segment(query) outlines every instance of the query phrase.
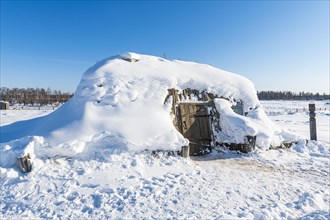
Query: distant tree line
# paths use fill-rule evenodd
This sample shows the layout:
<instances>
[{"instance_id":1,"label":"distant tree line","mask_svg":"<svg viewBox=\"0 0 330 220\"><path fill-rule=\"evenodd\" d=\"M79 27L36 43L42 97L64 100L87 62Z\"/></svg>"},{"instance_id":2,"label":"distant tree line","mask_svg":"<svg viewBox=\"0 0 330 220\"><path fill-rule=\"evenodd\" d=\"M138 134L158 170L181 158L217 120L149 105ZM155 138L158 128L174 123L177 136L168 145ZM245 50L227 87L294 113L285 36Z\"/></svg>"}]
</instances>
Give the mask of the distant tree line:
<instances>
[{"instance_id":1,"label":"distant tree line","mask_svg":"<svg viewBox=\"0 0 330 220\"><path fill-rule=\"evenodd\" d=\"M1 87L0 90L0 100L7 101L12 105L17 104L21 104L25 105L29 104L36 105L34 104L40 105L44 105L58 103L63 103L69 100L73 95L72 93L61 92L60 90L53 90L49 88L48 89L38 88L11 88Z\"/></svg>"},{"instance_id":2,"label":"distant tree line","mask_svg":"<svg viewBox=\"0 0 330 220\"><path fill-rule=\"evenodd\" d=\"M328 95L324 93L323 94L307 92L301 92L297 93L288 91L259 91L257 93L259 100L321 100L330 99L330 95Z\"/></svg>"},{"instance_id":3,"label":"distant tree line","mask_svg":"<svg viewBox=\"0 0 330 220\"><path fill-rule=\"evenodd\" d=\"M7 101L12 105L17 104L21 104L25 105L29 104L36 105L44 105L58 103L64 103L70 99L73 95L73 93L65 92L58 90L53 90L49 88L46 89L42 88L14 88L0 87L0 100ZM321 100L330 99L330 95L323 93L323 94L307 92L301 92L297 93L288 91L259 91L257 93L259 100Z\"/></svg>"}]
</instances>

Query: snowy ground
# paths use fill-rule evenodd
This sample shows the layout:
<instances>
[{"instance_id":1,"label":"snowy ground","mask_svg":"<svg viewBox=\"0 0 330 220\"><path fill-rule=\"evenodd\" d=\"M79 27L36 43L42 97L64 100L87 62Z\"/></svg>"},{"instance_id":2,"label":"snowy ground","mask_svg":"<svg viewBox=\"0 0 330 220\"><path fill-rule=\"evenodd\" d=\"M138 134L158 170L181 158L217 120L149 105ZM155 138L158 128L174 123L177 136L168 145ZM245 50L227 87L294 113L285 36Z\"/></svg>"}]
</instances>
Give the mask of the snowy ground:
<instances>
[{"instance_id":1,"label":"snowy ground","mask_svg":"<svg viewBox=\"0 0 330 220\"><path fill-rule=\"evenodd\" d=\"M40 159L35 161L33 171L28 174L20 174L16 168L5 167L1 168L1 184L0 188L1 210L1 219L28 217L26 218L83 219L127 218L142 219L188 218L197 219L330 219L329 145L330 116L329 107L325 102L316 102L316 107L327 109L317 112L318 142L299 143L287 150L275 150L243 154L215 151L210 155L187 159L164 154L152 155L149 151L136 154L105 152L98 155L96 150L92 160L83 157ZM278 124L309 138L308 113L296 110L309 107L307 102L262 101L263 106L270 118ZM1 125L46 113L47 111L1 111ZM87 144L101 149L106 143L96 137ZM19 142L10 142L11 145L20 145L23 140Z\"/></svg>"},{"instance_id":2,"label":"snowy ground","mask_svg":"<svg viewBox=\"0 0 330 220\"><path fill-rule=\"evenodd\" d=\"M271 118L274 122L282 127L298 133L304 136L308 139L310 138L309 129L309 112L308 107L309 103L314 103L316 108L316 116L317 132L318 140L325 142L329 145L330 143L329 133L330 131L330 101L316 101L312 102L308 101L263 101L261 102L264 107L269 118Z\"/></svg>"},{"instance_id":3,"label":"snowy ground","mask_svg":"<svg viewBox=\"0 0 330 220\"><path fill-rule=\"evenodd\" d=\"M7 110L5 111L1 110L0 113L0 125L4 125L9 124L16 121L26 120L41 116L46 115L53 111L54 110L14 110L10 109L12 110Z\"/></svg>"}]
</instances>

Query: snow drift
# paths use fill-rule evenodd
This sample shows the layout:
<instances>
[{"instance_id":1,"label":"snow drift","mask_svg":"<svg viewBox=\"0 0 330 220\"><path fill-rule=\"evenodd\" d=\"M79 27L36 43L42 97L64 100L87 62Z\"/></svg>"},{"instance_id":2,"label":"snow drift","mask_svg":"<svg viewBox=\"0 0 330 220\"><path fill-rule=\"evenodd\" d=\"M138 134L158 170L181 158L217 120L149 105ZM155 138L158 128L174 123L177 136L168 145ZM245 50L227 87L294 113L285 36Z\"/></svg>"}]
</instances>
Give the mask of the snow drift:
<instances>
[{"instance_id":1,"label":"snow drift","mask_svg":"<svg viewBox=\"0 0 330 220\"><path fill-rule=\"evenodd\" d=\"M40 148L46 141L41 137L26 137L0 145L0 211L2 219L117 219L141 219L148 218L167 219L171 218L196 219L329 219L329 156L330 150L329 146L330 122L329 106L325 106L326 101L318 101L315 105L327 107L327 110L319 111L317 115L319 141L300 142L285 150L260 151L248 155L215 151L202 157L183 158L170 156L160 152L155 156L147 152L125 152L118 154L115 150L124 149L124 140L107 132L93 136L87 141L76 139L59 146L62 153L67 155L73 147L87 153L73 154L74 158L60 157L40 158L39 155L51 155L57 146L48 148ZM299 133L309 135L309 126L305 123L309 113L296 112L297 108L302 109L308 105L308 101L263 101L262 104L270 118L285 127ZM16 163L17 151L25 149L27 154L33 152L38 155L33 162L33 172L26 174L20 174ZM31 113L46 114L42 111L12 111L0 111L1 123L8 123L31 117ZM248 123L249 117L238 118L232 113L237 125L243 125L242 120ZM232 111L227 101L219 104L223 111Z\"/></svg>"},{"instance_id":2,"label":"snow drift","mask_svg":"<svg viewBox=\"0 0 330 220\"><path fill-rule=\"evenodd\" d=\"M157 150L161 149L168 150L178 150L189 142L173 127L173 119L171 115L171 107L164 103L169 87L181 90L188 88L212 93L224 98L215 100L216 107L221 116L220 125L222 129L216 136L218 142L239 142L246 135L257 135L257 147L262 148L281 145L282 141L294 141L299 138L295 135L284 131L269 120L260 104L253 83L242 76L224 71L208 65L176 60L172 61L157 57L132 53L126 53L101 60L85 72L78 86L73 98L51 114L38 118L6 125L1 127L1 143L29 136L42 136L42 141L37 142L46 148L45 153L73 155L88 151L86 147L93 138L101 136L103 141L107 146L102 147L115 148L120 151L138 151L146 149ZM233 112L230 107L238 101L242 101L246 116L241 116Z\"/></svg>"}]
</instances>

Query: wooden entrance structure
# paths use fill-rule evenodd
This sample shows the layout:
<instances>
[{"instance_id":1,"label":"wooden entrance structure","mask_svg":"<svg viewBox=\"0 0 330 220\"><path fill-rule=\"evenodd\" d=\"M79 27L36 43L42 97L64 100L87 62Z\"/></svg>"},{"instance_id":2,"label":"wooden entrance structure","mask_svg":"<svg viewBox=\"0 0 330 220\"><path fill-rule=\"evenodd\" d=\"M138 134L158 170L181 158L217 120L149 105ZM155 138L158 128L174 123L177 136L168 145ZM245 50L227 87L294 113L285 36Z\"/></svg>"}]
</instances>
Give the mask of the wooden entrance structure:
<instances>
[{"instance_id":1,"label":"wooden entrance structure","mask_svg":"<svg viewBox=\"0 0 330 220\"><path fill-rule=\"evenodd\" d=\"M206 102L179 102L176 107L176 111L177 127L178 129L183 135L186 138L190 141L189 146L189 156L197 155L201 155L211 151L212 133L210 117L209 110L208 108L210 103Z\"/></svg>"},{"instance_id":2,"label":"wooden entrance structure","mask_svg":"<svg viewBox=\"0 0 330 220\"><path fill-rule=\"evenodd\" d=\"M170 102L173 104L171 109L174 116L173 124L182 135L189 140L189 146L182 146L181 155L184 157L200 155L210 152L213 147L216 146L225 147L231 150L246 152L250 152L254 149L256 141L256 136L246 136L244 143L219 143L214 137L213 131L216 133L221 131L220 123L219 122L221 116L216 109L214 102L214 98L224 98L205 91L201 91L187 88L180 91L173 88L168 90L168 94L165 99L164 104ZM246 115L243 110L243 102L241 101L236 104L233 109L238 115Z\"/></svg>"}]
</instances>

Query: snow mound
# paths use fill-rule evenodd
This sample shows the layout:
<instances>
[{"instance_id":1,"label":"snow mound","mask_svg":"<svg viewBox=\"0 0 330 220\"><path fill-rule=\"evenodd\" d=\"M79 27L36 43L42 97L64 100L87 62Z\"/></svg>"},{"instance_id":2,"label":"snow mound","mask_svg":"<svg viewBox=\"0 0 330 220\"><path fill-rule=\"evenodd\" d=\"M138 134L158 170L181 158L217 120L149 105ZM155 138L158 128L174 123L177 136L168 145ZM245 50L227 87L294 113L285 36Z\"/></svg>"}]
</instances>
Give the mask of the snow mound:
<instances>
[{"instance_id":1,"label":"snow mound","mask_svg":"<svg viewBox=\"0 0 330 220\"><path fill-rule=\"evenodd\" d=\"M266 148L272 145L278 145L287 140L296 140L297 136L283 131L268 119L260 104L253 83L242 76L218 69L208 65L175 60L171 61L158 57L146 55L140 55L133 53L124 53L103 60L94 65L84 73L73 98L51 114L38 118L6 125L1 127L1 142L6 142L28 136L42 136L44 146L54 149L58 149L57 153L69 152L70 156L88 151L86 143L91 142L94 136L98 137L106 133L106 147L115 148L119 151L140 151L145 149L156 150L178 150L189 142L176 129L173 124L173 115L171 115L171 106L164 102L170 88L182 90L189 88L214 94L225 99L217 99L216 103L217 109L222 116L220 123L223 132L216 135L219 141L223 141L239 143L245 135L257 135L257 147ZM240 116L233 112L229 107L239 101L243 101L243 109L247 116ZM53 149L51 154L56 154ZM50 151L44 150L45 154Z\"/></svg>"}]
</instances>

